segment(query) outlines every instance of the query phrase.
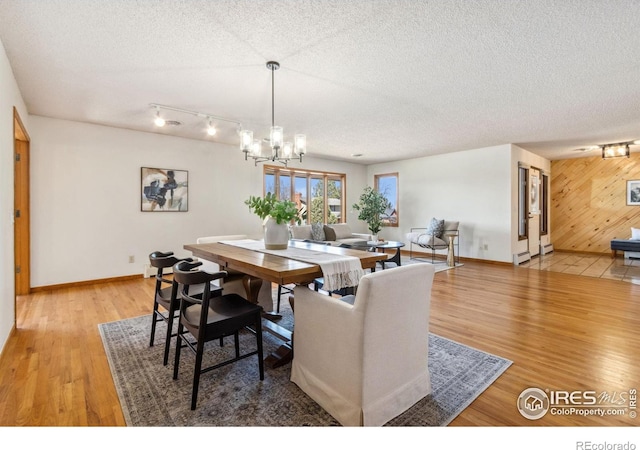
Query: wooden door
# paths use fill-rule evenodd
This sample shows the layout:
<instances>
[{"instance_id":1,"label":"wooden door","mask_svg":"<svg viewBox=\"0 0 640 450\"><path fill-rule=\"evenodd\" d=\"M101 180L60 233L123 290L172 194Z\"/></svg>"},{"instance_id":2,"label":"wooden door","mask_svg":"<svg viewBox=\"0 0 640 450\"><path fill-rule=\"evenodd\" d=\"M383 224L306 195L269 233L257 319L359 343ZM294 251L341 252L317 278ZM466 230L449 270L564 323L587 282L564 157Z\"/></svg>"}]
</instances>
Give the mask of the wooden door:
<instances>
[{"instance_id":1,"label":"wooden door","mask_svg":"<svg viewBox=\"0 0 640 450\"><path fill-rule=\"evenodd\" d=\"M14 251L15 273L15 295L24 295L30 293L30 222L29 167L30 145L28 135L17 112L14 107L14 226Z\"/></svg>"}]
</instances>

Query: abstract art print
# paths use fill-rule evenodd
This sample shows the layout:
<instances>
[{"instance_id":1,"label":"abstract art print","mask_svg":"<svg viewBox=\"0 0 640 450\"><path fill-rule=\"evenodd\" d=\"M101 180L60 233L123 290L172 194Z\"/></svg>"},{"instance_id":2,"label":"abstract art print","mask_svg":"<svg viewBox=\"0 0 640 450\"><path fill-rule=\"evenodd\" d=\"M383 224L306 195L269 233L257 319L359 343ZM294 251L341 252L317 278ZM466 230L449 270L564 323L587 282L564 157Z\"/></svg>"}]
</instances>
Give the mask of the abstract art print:
<instances>
[{"instance_id":1,"label":"abstract art print","mask_svg":"<svg viewBox=\"0 0 640 450\"><path fill-rule=\"evenodd\" d=\"M188 171L182 170L141 167L141 211L146 212L184 212L188 211Z\"/></svg>"}]
</instances>

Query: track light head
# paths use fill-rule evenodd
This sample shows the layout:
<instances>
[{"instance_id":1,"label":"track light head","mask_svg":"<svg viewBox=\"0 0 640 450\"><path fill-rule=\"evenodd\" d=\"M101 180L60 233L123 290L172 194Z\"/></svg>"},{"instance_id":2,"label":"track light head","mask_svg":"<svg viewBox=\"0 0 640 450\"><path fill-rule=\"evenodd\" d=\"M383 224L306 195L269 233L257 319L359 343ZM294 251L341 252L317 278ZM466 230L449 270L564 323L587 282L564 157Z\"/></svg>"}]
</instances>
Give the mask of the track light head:
<instances>
[{"instance_id":1,"label":"track light head","mask_svg":"<svg viewBox=\"0 0 640 450\"><path fill-rule=\"evenodd\" d=\"M214 136L217 132L217 131L213 124L211 119L209 119L208 122L207 134L210 136Z\"/></svg>"},{"instance_id":2,"label":"track light head","mask_svg":"<svg viewBox=\"0 0 640 450\"><path fill-rule=\"evenodd\" d=\"M154 124L158 127L162 127L165 126L166 122L160 115L160 113L159 108L156 108L156 116L154 120Z\"/></svg>"}]
</instances>

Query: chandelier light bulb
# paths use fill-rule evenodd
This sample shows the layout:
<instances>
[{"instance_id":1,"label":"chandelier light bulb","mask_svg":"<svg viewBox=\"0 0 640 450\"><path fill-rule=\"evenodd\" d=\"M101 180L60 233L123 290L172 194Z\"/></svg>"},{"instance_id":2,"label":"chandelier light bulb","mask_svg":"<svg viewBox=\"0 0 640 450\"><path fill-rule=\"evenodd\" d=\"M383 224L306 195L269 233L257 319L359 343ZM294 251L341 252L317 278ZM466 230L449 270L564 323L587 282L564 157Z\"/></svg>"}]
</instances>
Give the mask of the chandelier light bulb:
<instances>
[{"instance_id":1,"label":"chandelier light bulb","mask_svg":"<svg viewBox=\"0 0 640 450\"><path fill-rule=\"evenodd\" d=\"M254 139L253 138L253 132L249 130L241 130L240 133L240 146L242 151L246 153L251 151L252 149Z\"/></svg>"},{"instance_id":2,"label":"chandelier light bulb","mask_svg":"<svg viewBox=\"0 0 640 450\"><path fill-rule=\"evenodd\" d=\"M255 158L256 157L261 157L262 153L262 143L260 140L256 139L257 140L254 140L252 145L251 148L251 156Z\"/></svg>"},{"instance_id":3,"label":"chandelier light bulb","mask_svg":"<svg viewBox=\"0 0 640 450\"><path fill-rule=\"evenodd\" d=\"M282 157L288 159L292 158L293 156L293 144L290 142L284 142L282 149Z\"/></svg>"},{"instance_id":4,"label":"chandelier light bulb","mask_svg":"<svg viewBox=\"0 0 640 450\"><path fill-rule=\"evenodd\" d=\"M278 126L272 126L271 128L270 139L270 143L271 147L275 148L279 148L282 147L283 143L283 136L284 138L283 128Z\"/></svg>"},{"instance_id":5,"label":"chandelier light bulb","mask_svg":"<svg viewBox=\"0 0 640 450\"><path fill-rule=\"evenodd\" d=\"M298 134L294 136L295 146L295 153L300 156L304 155L306 152L306 136L302 134Z\"/></svg>"}]
</instances>

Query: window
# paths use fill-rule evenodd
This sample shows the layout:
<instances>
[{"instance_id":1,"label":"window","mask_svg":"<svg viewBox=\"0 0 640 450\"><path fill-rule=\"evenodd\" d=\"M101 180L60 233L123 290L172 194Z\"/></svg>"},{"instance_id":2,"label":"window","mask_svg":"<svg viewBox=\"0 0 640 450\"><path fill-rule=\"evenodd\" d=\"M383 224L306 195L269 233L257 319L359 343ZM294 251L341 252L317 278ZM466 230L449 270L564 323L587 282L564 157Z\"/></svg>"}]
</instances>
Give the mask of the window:
<instances>
[{"instance_id":1,"label":"window","mask_svg":"<svg viewBox=\"0 0 640 450\"><path fill-rule=\"evenodd\" d=\"M346 184L346 175L337 173L317 172L266 165L264 169L264 193L276 193L278 198L292 200L298 205L300 220L304 223L339 223L344 222L346 212L344 203Z\"/></svg>"},{"instance_id":2,"label":"window","mask_svg":"<svg viewBox=\"0 0 640 450\"><path fill-rule=\"evenodd\" d=\"M549 228L548 199L549 195L549 177L546 173L541 173L541 207L540 230L540 235L547 235Z\"/></svg>"},{"instance_id":3,"label":"window","mask_svg":"<svg viewBox=\"0 0 640 450\"><path fill-rule=\"evenodd\" d=\"M528 191L528 169L524 167L519 167L518 174L518 237L520 241L528 238L528 198L529 200Z\"/></svg>"},{"instance_id":4,"label":"window","mask_svg":"<svg viewBox=\"0 0 640 450\"><path fill-rule=\"evenodd\" d=\"M398 173L391 173L387 174L374 175L374 179L375 189L388 199L391 206L381 217L384 226L395 227L399 227L398 195Z\"/></svg>"}]
</instances>

